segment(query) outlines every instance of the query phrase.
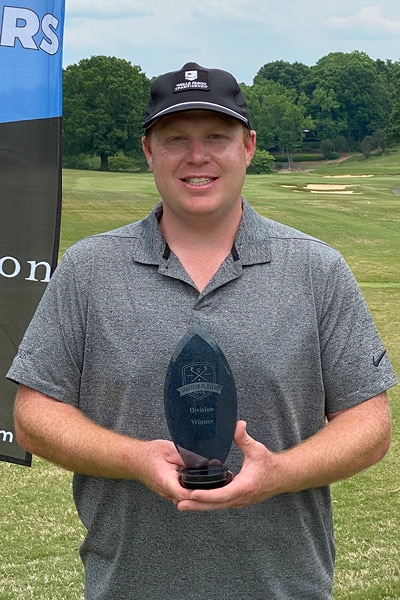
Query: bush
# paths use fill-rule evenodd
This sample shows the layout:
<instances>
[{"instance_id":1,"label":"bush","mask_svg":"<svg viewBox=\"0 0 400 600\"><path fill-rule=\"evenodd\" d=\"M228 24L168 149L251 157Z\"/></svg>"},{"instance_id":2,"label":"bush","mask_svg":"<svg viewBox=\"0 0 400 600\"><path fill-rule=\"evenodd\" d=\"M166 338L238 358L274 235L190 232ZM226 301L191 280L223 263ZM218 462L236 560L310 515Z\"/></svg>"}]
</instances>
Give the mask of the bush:
<instances>
[{"instance_id":1,"label":"bush","mask_svg":"<svg viewBox=\"0 0 400 600\"><path fill-rule=\"evenodd\" d=\"M320 144L324 159L330 159L331 155L334 151L334 143L332 139L326 138L322 140Z\"/></svg>"},{"instance_id":2,"label":"bush","mask_svg":"<svg viewBox=\"0 0 400 600\"><path fill-rule=\"evenodd\" d=\"M333 150L338 153L346 152L349 150L349 146L348 142L344 136L340 135L335 137L332 141L333 141Z\"/></svg>"},{"instance_id":3,"label":"bush","mask_svg":"<svg viewBox=\"0 0 400 600\"><path fill-rule=\"evenodd\" d=\"M310 154L302 153L294 155L293 160L295 162L306 162L319 161L323 159L323 155L314 153ZM286 154L282 154L278 155L274 155L276 163L287 163L288 159Z\"/></svg>"},{"instance_id":4,"label":"bush","mask_svg":"<svg viewBox=\"0 0 400 600\"><path fill-rule=\"evenodd\" d=\"M134 169L134 162L132 159L121 153L114 156L110 156L108 159L108 167L110 171L128 171Z\"/></svg>"},{"instance_id":5,"label":"bush","mask_svg":"<svg viewBox=\"0 0 400 600\"><path fill-rule=\"evenodd\" d=\"M372 136L368 135L363 138L363 139L360 144L361 151L367 160L370 156L371 152L374 148L374 140Z\"/></svg>"},{"instance_id":6,"label":"bush","mask_svg":"<svg viewBox=\"0 0 400 600\"><path fill-rule=\"evenodd\" d=\"M275 159L268 151L256 149L253 156L252 161L247 170L247 174L261 174L272 173L274 170L274 165Z\"/></svg>"},{"instance_id":7,"label":"bush","mask_svg":"<svg viewBox=\"0 0 400 600\"><path fill-rule=\"evenodd\" d=\"M148 171L149 167L148 166L147 161L142 151L134 151L130 152L127 152L127 156L131 159L132 163L132 170L145 172Z\"/></svg>"},{"instance_id":8,"label":"bush","mask_svg":"<svg viewBox=\"0 0 400 600\"><path fill-rule=\"evenodd\" d=\"M63 155L62 160L62 164L63 168L83 170L86 170L90 168L90 166L87 155L80 154L75 156L71 156Z\"/></svg>"}]
</instances>

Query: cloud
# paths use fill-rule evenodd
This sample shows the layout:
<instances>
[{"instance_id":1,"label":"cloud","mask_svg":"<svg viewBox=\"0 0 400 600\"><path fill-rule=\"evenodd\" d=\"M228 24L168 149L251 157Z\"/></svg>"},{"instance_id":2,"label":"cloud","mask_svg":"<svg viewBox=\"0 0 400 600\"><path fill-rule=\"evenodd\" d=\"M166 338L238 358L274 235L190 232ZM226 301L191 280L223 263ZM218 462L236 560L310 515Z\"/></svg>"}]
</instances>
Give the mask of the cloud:
<instances>
[{"instance_id":1,"label":"cloud","mask_svg":"<svg viewBox=\"0 0 400 600\"><path fill-rule=\"evenodd\" d=\"M86 17L93 19L103 19L107 18L120 19L129 16L139 16L152 14L149 9L147 3L141 0L118 0L118 7L116 8L115 0L85 0L85 3L80 0L66 0L65 6L67 16L72 18L77 17L81 18Z\"/></svg>"},{"instance_id":2,"label":"cloud","mask_svg":"<svg viewBox=\"0 0 400 600\"><path fill-rule=\"evenodd\" d=\"M247 20L251 18L253 19L252 4L254 4L254 0L231 0L227 2L223 0L200 0L193 6L192 13L197 17L208 19L214 19L218 18L221 22L222 27L227 20Z\"/></svg>"},{"instance_id":3,"label":"cloud","mask_svg":"<svg viewBox=\"0 0 400 600\"><path fill-rule=\"evenodd\" d=\"M400 37L400 20L387 18L384 14L383 8L379 5L364 7L357 13L353 15L345 17L340 17L336 16L328 17L325 21L327 25L332 31L340 36L347 36L349 33L353 39Z\"/></svg>"},{"instance_id":4,"label":"cloud","mask_svg":"<svg viewBox=\"0 0 400 600\"><path fill-rule=\"evenodd\" d=\"M154 40L158 40L159 31L157 29L160 19L155 17L151 5L139 0L118 0L118 7L115 0L86 0L84 4L81 0L66 0L66 12L64 42L65 53L69 62L94 54L115 55L122 57L129 53L136 47L144 47L150 40L154 46ZM153 22L153 27L148 28L151 21Z\"/></svg>"},{"instance_id":5,"label":"cloud","mask_svg":"<svg viewBox=\"0 0 400 600\"><path fill-rule=\"evenodd\" d=\"M218 25L220 30L236 25L248 28L251 31L267 27L272 27L276 31L286 30L287 26L292 24L294 12L298 10L297 1L289 0L279 6L279 10L275 10L272 6L271 1L255 0L198 0L192 5L191 13L194 18L211 27L216 30ZM304 9L299 11L303 13Z\"/></svg>"},{"instance_id":6,"label":"cloud","mask_svg":"<svg viewBox=\"0 0 400 600\"><path fill-rule=\"evenodd\" d=\"M400 55L398 39L400 35L400 1L396 0L340 0L328 4L320 0L285 0L279 3L272 0L66 0L66 13L64 47L64 65L75 63L82 59L96 54L117 56L141 67L149 77L180 67L189 60L208 66L216 66L231 71L239 80L249 83L262 65L273 60L299 61L310 65L329 52L361 50L372 56L398 60Z\"/></svg>"}]
</instances>

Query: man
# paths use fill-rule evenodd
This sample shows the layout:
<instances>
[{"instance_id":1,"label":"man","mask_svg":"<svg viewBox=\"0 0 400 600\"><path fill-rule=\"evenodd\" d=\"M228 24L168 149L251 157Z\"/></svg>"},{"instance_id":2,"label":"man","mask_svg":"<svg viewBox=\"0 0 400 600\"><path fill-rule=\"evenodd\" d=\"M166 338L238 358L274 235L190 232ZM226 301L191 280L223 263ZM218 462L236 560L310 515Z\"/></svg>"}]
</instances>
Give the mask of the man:
<instances>
[{"instance_id":1,"label":"man","mask_svg":"<svg viewBox=\"0 0 400 600\"><path fill-rule=\"evenodd\" d=\"M180 71L164 74L154 82L145 118L143 148L162 200L147 219L82 241L65 253L28 330L8 375L20 384L14 415L20 443L29 451L74 471L74 496L78 512L88 532L80 551L85 569L85 596L86 600L145 599L191 600L331 599L334 555L329 484L350 476L380 460L389 448L390 416L385 391L397 381L354 278L338 252L322 242L258 215L241 195L245 174L255 149L255 132L251 130L247 106L235 79L229 73L188 63ZM200 324L219 343L231 366L236 381L240 419L228 463L237 475L230 484L215 490L187 490L179 484L178 469L183 464L168 434L163 413L163 388L167 365L178 341L192 324Z\"/></svg>"}]
</instances>

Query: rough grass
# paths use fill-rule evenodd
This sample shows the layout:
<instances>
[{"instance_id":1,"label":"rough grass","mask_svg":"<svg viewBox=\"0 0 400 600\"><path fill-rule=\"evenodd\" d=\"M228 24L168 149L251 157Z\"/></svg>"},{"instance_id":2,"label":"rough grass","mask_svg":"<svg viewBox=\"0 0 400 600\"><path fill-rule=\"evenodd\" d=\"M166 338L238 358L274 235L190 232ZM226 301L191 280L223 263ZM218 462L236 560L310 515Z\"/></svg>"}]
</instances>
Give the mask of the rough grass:
<instances>
[{"instance_id":1,"label":"rough grass","mask_svg":"<svg viewBox=\"0 0 400 600\"><path fill-rule=\"evenodd\" d=\"M392 151L385 156L374 157L367 161L359 158L324 166L315 166L308 172L281 172L266 176L248 176L244 192L252 205L261 213L319 237L341 250L358 279L396 369L400 373L400 196L393 191L400 188L400 153ZM34 459L32 470L0 462L1 491L0 514L1 531L0 542L0 600L81 600L83 576L77 550L84 534L71 500L71 475L39 459ZM400 551L399 540L400 488L400 429L399 388L394 388L390 393L394 425L392 446L386 458L374 467L350 479L333 486L334 515L337 545L337 563L335 587L335 600L380 600L400 598ZM150 174L137 174L64 171L64 202L60 253L81 237L116 227L144 216L157 201L158 196ZM319 186L324 184L351 185L352 194L311 190L307 185Z\"/></svg>"}]
</instances>

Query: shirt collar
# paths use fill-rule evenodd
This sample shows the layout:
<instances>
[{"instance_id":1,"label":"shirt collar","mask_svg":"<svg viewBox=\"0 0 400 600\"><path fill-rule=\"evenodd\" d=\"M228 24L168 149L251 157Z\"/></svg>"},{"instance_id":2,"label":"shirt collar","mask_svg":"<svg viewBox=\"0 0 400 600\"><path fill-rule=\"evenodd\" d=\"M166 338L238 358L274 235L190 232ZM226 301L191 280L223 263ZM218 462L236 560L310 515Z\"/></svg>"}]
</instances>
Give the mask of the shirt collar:
<instances>
[{"instance_id":1,"label":"shirt collar","mask_svg":"<svg viewBox=\"0 0 400 600\"><path fill-rule=\"evenodd\" d=\"M271 261L270 241L268 220L257 213L243 196L243 209L241 221L239 226L234 245L237 251L240 263L246 265L266 263ZM132 248L134 260L144 264L160 265L165 255L166 243L159 225L159 219L162 212L162 203L160 202L146 218L136 224L137 235L134 236Z\"/></svg>"},{"instance_id":2,"label":"shirt collar","mask_svg":"<svg viewBox=\"0 0 400 600\"><path fill-rule=\"evenodd\" d=\"M271 252L269 231L268 220L257 213L250 205L244 197L242 198L243 206L242 217L236 237L235 242L235 246L239 255L242 265L247 265L267 263L271 261Z\"/></svg>"}]
</instances>

